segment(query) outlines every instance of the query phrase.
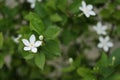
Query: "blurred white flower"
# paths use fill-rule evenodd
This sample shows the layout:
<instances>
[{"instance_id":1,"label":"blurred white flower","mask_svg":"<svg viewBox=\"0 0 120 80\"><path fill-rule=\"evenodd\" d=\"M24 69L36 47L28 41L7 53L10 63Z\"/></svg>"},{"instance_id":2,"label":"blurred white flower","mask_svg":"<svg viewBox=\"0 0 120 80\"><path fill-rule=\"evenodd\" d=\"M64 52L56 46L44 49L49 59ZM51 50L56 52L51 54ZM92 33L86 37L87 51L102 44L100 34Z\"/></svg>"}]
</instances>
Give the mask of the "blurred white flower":
<instances>
[{"instance_id":1,"label":"blurred white flower","mask_svg":"<svg viewBox=\"0 0 120 80\"><path fill-rule=\"evenodd\" d=\"M70 64L73 62L73 58L69 58L68 61Z\"/></svg>"},{"instance_id":2,"label":"blurred white flower","mask_svg":"<svg viewBox=\"0 0 120 80\"><path fill-rule=\"evenodd\" d=\"M42 46L42 41L36 41L35 35L33 34L32 34L29 39L29 41L26 39L22 39L22 43L23 42L25 46L24 49L25 51L29 51L29 50L33 52L33 53L37 53L37 47Z\"/></svg>"},{"instance_id":3,"label":"blurred white flower","mask_svg":"<svg viewBox=\"0 0 120 80\"><path fill-rule=\"evenodd\" d=\"M108 51L110 47L113 47L113 44L110 40L109 36L107 36L104 38L100 36L99 39L100 43L98 44L98 48L103 48L103 49L106 53Z\"/></svg>"},{"instance_id":4,"label":"blurred white flower","mask_svg":"<svg viewBox=\"0 0 120 80\"><path fill-rule=\"evenodd\" d=\"M32 9L35 8L36 0L28 0L26 1L31 4L30 6ZM37 1L41 2L43 0L37 0Z\"/></svg>"},{"instance_id":5,"label":"blurred white flower","mask_svg":"<svg viewBox=\"0 0 120 80\"><path fill-rule=\"evenodd\" d=\"M80 10L84 13L87 18L91 16L89 15L95 16L97 14L92 10L93 8L94 7L90 4L88 5L87 6L85 1L82 1L82 6L79 7Z\"/></svg>"},{"instance_id":6,"label":"blurred white flower","mask_svg":"<svg viewBox=\"0 0 120 80\"><path fill-rule=\"evenodd\" d=\"M44 37L42 36L44 35L40 35L39 37L40 41L42 41Z\"/></svg>"},{"instance_id":7,"label":"blurred white flower","mask_svg":"<svg viewBox=\"0 0 120 80\"><path fill-rule=\"evenodd\" d=\"M96 34L100 35L103 34L101 35L106 35L107 34L106 29L107 31L107 26L101 24L103 23L99 22L98 22L96 26L93 26L93 29L98 33Z\"/></svg>"},{"instance_id":8,"label":"blurred white flower","mask_svg":"<svg viewBox=\"0 0 120 80\"><path fill-rule=\"evenodd\" d=\"M19 39L23 36L20 34L19 33L18 37L12 37L12 38L15 43L19 43Z\"/></svg>"}]
</instances>

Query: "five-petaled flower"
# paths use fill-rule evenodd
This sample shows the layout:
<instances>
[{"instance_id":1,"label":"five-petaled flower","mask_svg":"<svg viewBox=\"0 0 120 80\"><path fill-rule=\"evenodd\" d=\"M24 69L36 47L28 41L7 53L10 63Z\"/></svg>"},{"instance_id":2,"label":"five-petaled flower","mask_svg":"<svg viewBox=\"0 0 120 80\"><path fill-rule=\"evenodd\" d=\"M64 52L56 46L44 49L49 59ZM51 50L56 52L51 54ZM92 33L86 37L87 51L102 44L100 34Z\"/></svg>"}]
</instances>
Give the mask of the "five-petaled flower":
<instances>
[{"instance_id":1,"label":"five-petaled flower","mask_svg":"<svg viewBox=\"0 0 120 80\"><path fill-rule=\"evenodd\" d=\"M26 39L22 39L22 41L24 44L25 45L24 50L27 51L32 51L33 53L37 53L37 47L42 46L42 41L36 41L35 35L33 34L32 34L29 39L29 41Z\"/></svg>"},{"instance_id":2,"label":"five-petaled flower","mask_svg":"<svg viewBox=\"0 0 120 80\"><path fill-rule=\"evenodd\" d=\"M82 6L79 7L80 10L84 13L87 18L91 16L89 15L95 16L97 14L92 10L93 8L94 7L90 4L88 5L87 6L85 1L82 1Z\"/></svg>"},{"instance_id":3,"label":"five-petaled flower","mask_svg":"<svg viewBox=\"0 0 120 80\"><path fill-rule=\"evenodd\" d=\"M93 29L98 33L96 34L100 35L103 34L101 35L106 35L107 34L106 29L107 31L107 26L101 24L103 23L99 22L98 22L96 26L93 26Z\"/></svg>"},{"instance_id":4,"label":"five-petaled flower","mask_svg":"<svg viewBox=\"0 0 120 80\"><path fill-rule=\"evenodd\" d=\"M28 0L26 1L29 2L31 5L30 6L32 9L36 7L35 6L36 0ZM43 0L37 0L37 1L41 2Z\"/></svg>"},{"instance_id":5,"label":"five-petaled flower","mask_svg":"<svg viewBox=\"0 0 120 80\"><path fill-rule=\"evenodd\" d=\"M106 52L108 52L109 48L114 46L113 45L113 44L110 40L109 36L107 36L104 38L100 36L99 39L100 43L98 44L98 48L104 48L102 49Z\"/></svg>"}]
</instances>

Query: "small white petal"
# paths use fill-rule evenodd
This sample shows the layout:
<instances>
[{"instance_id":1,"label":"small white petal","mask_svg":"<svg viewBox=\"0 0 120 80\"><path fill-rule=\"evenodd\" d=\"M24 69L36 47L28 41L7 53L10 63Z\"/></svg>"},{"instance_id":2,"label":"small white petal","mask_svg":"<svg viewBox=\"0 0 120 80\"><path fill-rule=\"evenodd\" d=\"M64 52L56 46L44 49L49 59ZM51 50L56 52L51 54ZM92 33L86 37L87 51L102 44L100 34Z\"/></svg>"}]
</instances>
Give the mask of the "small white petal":
<instances>
[{"instance_id":1,"label":"small white petal","mask_svg":"<svg viewBox=\"0 0 120 80\"><path fill-rule=\"evenodd\" d=\"M33 53L37 53L37 48L33 47L35 48L32 48L31 50Z\"/></svg>"},{"instance_id":2,"label":"small white petal","mask_svg":"<svg viewBox=\"0 0 120 80\"><path fill-rule=\"evenodd\" d=\"M83 8L81 7L78 8L82 11L83 11Z\"/></svg>"},{"instance_id":3,"label":"small white petal","mask_svg":"<svg viewBox=\"0 0 120 80\"><path fill-rule=\"evenodd\" d=\"M98 45L98 48L102 48L103 46L100 42Z\"/></svg>"},{"instance_id":4,"label":"small white petal","mask_svg":"<svg viewBox=\"0 0 120 80\"><path fill-rule=\"evenodd\" d=\"M96 14L94 11L90 11L89 14L95 16Z\"/></svg>"},{"instance_id":5,"label":"small white petal","mask_svg":"<svg viewBox=\"0 0 120 80\"><path fill-rule=\"evenodd\" d=\"M109 47L113 47L113 43L112 42L108 42L107 44Z\"/></svg>"},{"instance_id":6,"label":"small white petal","mask_svg":"<svg viewBox=\"0 0 120 80\"><path fill-rule=\"evenodd\" d=\"M104 34L102 35L106 35L108 33L104 31L100 33Z\"/></svg>"},{"instance_id":7,"label":"small white petal","mask_svg":"<svg viewBox=\"0 0 120 80\"><path fill-rule=\"evenodd\" d=\"M103 26L102 29L105 30L107 29L107 26Z\"/></svg>"},{"instance_id":8,"label":"small white petal","mask_svg":"<svg viewBox=\"0 0 120 80\"><path fill-rule=\"evenodd\" d=\"M35 8L35 3L31 3L31 7L32 9Z\"/></svg>"},{"instance_id":9,"label":"small white petal","mask_svg":"<svg viewBox=\"0 0 120 80\"><path fill-rule=\"evenodd\" d=\"M30 44L28 40L26 39L22 39L22 43L23 41L24 45L29 46Z\"/></svg>"},{"instance_id":10,"label":"small white petal","mask_svg":"<svg viewBox=\"0 0 120 80\"><path fill-rule=\"evenodd\" d=\"M109 41L110 39L109 35L108 37L107 35L105 38L105 41Z\"/></svg>"},{"instance_id":11,"label":"small white petal","mask_svg":"<svg viewBox=\"0 0 120 80\"><path fill-rule=\"evenodd\" d=\"M36 39L34 34L31 35L29 41L30 39L30 43L34 44Z\"/></svg>"},{"instance_id":12,"label":"small white petal","mask_svg":"<svg viewBox=\"0 0 120 80\"><path fill-rule=\"evenodd\" d=\"M34 45L36 47L38 47L42 45L42 41L36 41Z\"/></svg>"},{"instance_id":13,"label":"small white petal","mask_svg":"<svg viewBox=\"0 0 120 80\"><path fill-rule=\"evenodd\" d=\"M18 38L21 38L23 36L20 34L19 33Z\"/></svg>"},{"instance_id":14,"label":"small white petal","mask_svg":"<svg viewBox=\"0 0 120 80\"><path fill-rule=\"evenodd\" d=\"M87 18L91 17L90 16L90 14L88 13L84 13Z\"/></svg>"},{"instance_id":15,"label":"small white petal","mask_svg":"<svg viewBox=\"0 0 120 80\"><path fill-rule=\"evenodd\" d=\"M99 38L100 43L101 42L105 41L104 40L104 39L101 35Z\"/></svg>"},{"instance_id":16,"label":"small white petal","mask_svg":"<svg viewBox=\"0 0 120 80\"><path fill-rule=\"evenodd\" d=\"M102 24L103 23L99 22L98 21L97 26L101 28Z\"/></svg>"},{"instance_id":17,"label":"small white petal","mask_svg":"<svg viewBox=\"0 0 120 80\"><path fill-rule=\"evenodd\" d=\"M32 48L28 47L24 47L25 52L26 51L28 51Z\"/></svg>"},{"instance_id":18,"label":"small white petal","mask_svg":"<svg viewBox=\"0 0 120 80\"><path fill-rule=\"evenodd\" d=\"M109 49L108 46L104 46L103 48L105 52L108 52Z\"/></svg>"},{"instance_id":19,"label":"small white petal","mask_svg":"<svg viewBox=\"0 0 120 80\"><path fill-rule=\"evenodd\" d=\"M86 7L86 5L85 1L82 1L82 6L85 7Z\"/></svg>"},{"instance_id":20,"label":"small white petal","mask_svg":"<svg viewBox=\"0 0 120 80\"><path fill-rule=\"evenodd\" d=\"M90 11L91 9L92 11L93 7L92 5L88 5L87 7Z\"/></svg>"}]
</instances>

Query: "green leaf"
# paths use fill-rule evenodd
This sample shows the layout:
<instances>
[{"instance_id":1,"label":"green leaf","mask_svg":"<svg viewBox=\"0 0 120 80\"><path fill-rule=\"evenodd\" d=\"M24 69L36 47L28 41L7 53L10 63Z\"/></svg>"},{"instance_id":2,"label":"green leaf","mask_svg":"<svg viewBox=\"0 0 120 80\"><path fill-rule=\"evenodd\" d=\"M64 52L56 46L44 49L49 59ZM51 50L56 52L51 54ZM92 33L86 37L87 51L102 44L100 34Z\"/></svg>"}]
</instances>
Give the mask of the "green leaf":
<instances>
[{"instance_id":1,"label":"green leaf","mask_svg":"<svg viewBox=\"0 0 120 80\"><path fill-rule=\"evenodd\" d=\"M43 46L43 51L48 55L50 55L59 56L61 52L59 44L60 46L60 43L56 40L50 40L46 42L44 48Z\"/></svg>"},{"instance_id":2,"label":"green leaf","mask_svg":"<svg viewBox=\"0 0 120 80\"><path fill-rule=\"evenodd\" d=\"M120 18L120 11L118 10L116 10L112 16L114 17L112 18L116 18L114 19L119 20Z\"/></svg>"},{"instance_id":3,"label":"green leaf","mask_svg":"<svg viewBox=\"0 0 120 80\"><path fill-rule=\"evenodd\" d=\"M1 32L0 34L0 50L2 48L3 44L3 36Z\"/></svg>"},{"instance_id":4,"label":"green leaf","mask_svg":"<svg viewBox=\"0 0 120 80\"><path fill-rule=\"evenodd\" d=\"M45 63L45 55L42 53L38 54L35 56L35 62L36 66L40 68L42 70L43 70Z\"/></svg>"},{"instance_id":5,"label":"green leaf","mask_svg":"<svg viewBox=\"0 0 120 80\"><path fill-rule=\"evenodd\" d=\"M62 36L62 38L61 38L64 44L68 45L71 41L75 40L76 36L77 35L74 35L71 31L64 29L61 34Z\"/></svg>"},{"instance_id":6,"label":"green leaf","mask_svg":"<svg viewBox=\"0 0 120 80\"><path fill-rule=\"evenodd\" d=\"M56 9L56 4L57 0L48 0L45 5L46 5L47 9L52 10L56 10L57 8Z\"/></svg>"},{"instance_id":7,"label":"green leaf","mask_svg":"<svg viewBox=\"0 0 120 80\"><path fill-rule=\"evenodd\" d=\"M115 58L113 66L115 66L120 65L120 48L118 48L114 51L113 51L109 58L109 64L112 64L113 60L113 57L115 57Z\"/></svg>"},{"instance_id":8,"label":"green leaf","mask_svg":"<svg viewBox=\"0 0 120 80\"><path fill-rule=\"evenodd\" d=\"M69 10L70 12L74 14L79 12L80 10L79 11L79 6L81 6L81 1L83 0L76 0L70 5Z\"/></svg>"},{"instance_id":9,"label":"green leaf","mask_svg":"<svg viewBox=\"0 0 120 80\"><path fill-rule=\"evenodd\" d=\"M0 68L2 68L4 64L4 56L0 54Z\"/></svg>"},{"instance_id":10,"label":"green leaf","mask_svg":"<svg viewBox=\"0 0 120 80\"><path fill-rule=\"evenodd\" d=\"M34 13L29 13L25 18L30 21L30 29L38 33L39 35L42 34L45 29L44 25L42 21L39 17L40 16L38 16Z\"/></svg>"},{"instance_id":11,"label":"green leaf","mask_svg":"<svg viewBox=\"0 0 120 80\"><path fill-rule=\"evenodd\" d=\"M51 21L55 22L59 22L62 21L62 17L61 16L57 14L54 14L50 16Z\"/></svg>"},{"instance_id":12,"label":"green leaf","mask_svg":"<svg viewBox=\"0 0 120 80\"><path fill-rule=\"evenodd\" d=\"M81 67L77 69L77 73L82 77L83 77L84 80L91 80L95 79L94 75L92 74L92 70L88 69L90 68Z\"/></svg>"},{"instance_id":13,"label":"green leaf","mask_svg":"<svg viewBox=\"0 0 120 80\"><path fill-rule=\"evenodd\" d=\"M109 60L106 54L107 53L102 53L100 60L96 63L95 67L97 68L99 69L97 69L99 74L103 75L104 77L108 77L110 75L114 72L114 69L110 67L109 66Z\"/></svg>"},{"instance_id":14,"label":"green leaf","mask_svg":"<svg viewBox=\"0 0 120 80\"><path fill-rule=\"evenodd\" d=\"M96 66L99 67L107 67L108 65L108 58L106 54L107 53L102 53L100 60L96 63Z\"/></svg>"},{"instance_id":15,"label":"green leaf","mask_svg":"<svg viewBox=\"0 0 120 80\"><path fill-rule=\"evenodd\" d=\"M61 11L65 13L66 11L67 6L66 3L67 5L67 0L58 0L57 5L57 6Z\"/></svg>"},{"instance_id":16,"label":"green leaf","mask_svg":"<svg viewBox=\"0 0 120 80\"><path fill-rule=\"evenodd\" d=\"M71 71L75 70L76 67L72 65L68 67L62 69L62 72L73 72Z\"/></svg>"},{"instance_id":17,"label":"green leaf","mask_svg":"<svg viewBox=\"0 0 120 80\"><path fill-rule=\"evenodd\" d=\"M111 14L110 10L106 9L102 9L104 10L101 10L100 15L103 17L101 18L108 19L109 19L111 15Z\"/></svg>"},{"instance_id":18,"label":"green leaf","mask_svg":"<svg viewBox=\"0 0 120 80\"><path fill-rule=\"evenodd\" d=\"M28 60L33 58L35 54L33 53L26 53L29 54L23 57L27 60Z\"/></svg>"},{"instance_id":19,"label":"green leaf","mask_svg":"<svg viewBox=\"0 0 120 80\"><path fill-rule=\"evenodd\" d=\"M61 31L61 29L59 27L55 26L51 26L49 27L48 27L46 31L45 31L43 35L45 35L43 36L47 38L45 39L53 39L57 37Z\"/></svg>"}]
</instances>

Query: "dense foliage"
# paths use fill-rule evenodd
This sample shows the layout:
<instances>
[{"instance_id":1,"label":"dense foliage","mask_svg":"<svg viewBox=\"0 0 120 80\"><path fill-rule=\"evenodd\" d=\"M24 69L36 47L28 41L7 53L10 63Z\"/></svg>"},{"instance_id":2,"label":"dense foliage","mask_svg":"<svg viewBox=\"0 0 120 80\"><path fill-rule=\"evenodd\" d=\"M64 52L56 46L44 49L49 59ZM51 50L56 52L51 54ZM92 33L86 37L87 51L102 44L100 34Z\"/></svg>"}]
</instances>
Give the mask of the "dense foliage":
<instances>
[{"instance_id":1,"label":"dense foliage","mask_svg":"<svg viewBox=\"0 0 120 80\"><path fill-rule=\"evenodd\" d=\"M120 80L120 40L120 0L84 0L86 1L78 0L0 0L0 69L0 80ZM9 6L8 2L12 2Z\"/></svg>"}]
</instances>

